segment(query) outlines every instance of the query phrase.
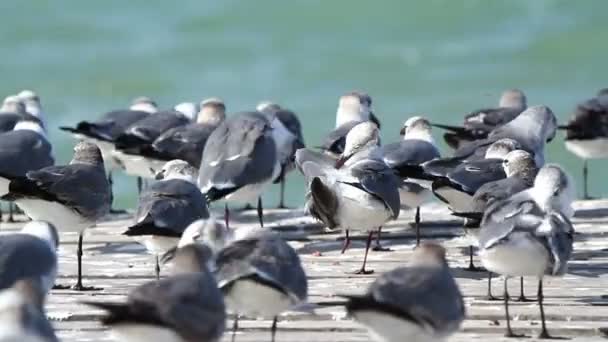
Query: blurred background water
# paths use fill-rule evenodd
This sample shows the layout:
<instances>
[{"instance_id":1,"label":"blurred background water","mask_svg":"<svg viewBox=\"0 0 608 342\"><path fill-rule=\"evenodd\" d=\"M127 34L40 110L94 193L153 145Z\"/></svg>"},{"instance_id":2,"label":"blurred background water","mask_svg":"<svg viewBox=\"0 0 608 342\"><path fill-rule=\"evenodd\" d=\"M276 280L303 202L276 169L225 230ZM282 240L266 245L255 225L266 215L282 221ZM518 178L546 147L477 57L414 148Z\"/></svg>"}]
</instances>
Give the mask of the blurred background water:
<instances>
[{"instance_id":1,"label":"blurred background water","mask_svg":"<svg viewBox=\"0 0 608 342\"><path fill-rule=\"evenodd\" d=\"M31 87L41 96L50 126L50 137L59 163L69 162L74 141L56 127L99 116L107 110L126 107L132 98L141 95L151 96L164 108L183 101L198 101L211 95L225 99L229 112L252 109L259 100L273 100L297 112L302 120L307 144L315 146L334 125L338 95L357 89L367 91L373 98L375 111L383 123L383 142L397 141L401 123L412 114L423 114L434 121L457 124L468 111L496 104L502 89L517 87L525 91L530 105L547 103L563 122L569 117L576 103L594 95L599 88L608 87L608 25L606 21L608 0L576 1L538 0L486 1L482 0L376 1L309 0L275 1L178 1L121 0L91 1L59 0L50 1L23 0L0 3L2 54L0 68L0 97ZM548 148L548 161L562 163L581 185L581 161L566 151L561 133ZM608 170L607 161L593 161L590 165L591 193L596 196L608 193L608 185L602 174ZM137 198L135 182L124 176L117 178L117 206L133 207ZM287 188L288 205L303 204L303 183L301 177L293 173ZM274 187L265 198L266 206L276 205L278 189ZM450 153L437 130L435 135L445 154Z\"/></svg>"}]
</instances>

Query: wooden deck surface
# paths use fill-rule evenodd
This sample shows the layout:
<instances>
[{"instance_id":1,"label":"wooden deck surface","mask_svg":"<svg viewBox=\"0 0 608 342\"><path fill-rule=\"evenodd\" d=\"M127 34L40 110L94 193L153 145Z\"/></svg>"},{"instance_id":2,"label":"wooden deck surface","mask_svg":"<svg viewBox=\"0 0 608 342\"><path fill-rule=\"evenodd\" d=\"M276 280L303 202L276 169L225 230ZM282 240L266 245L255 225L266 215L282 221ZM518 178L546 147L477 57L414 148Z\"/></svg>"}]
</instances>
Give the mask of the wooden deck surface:
<instances>
[{"instance_id":1,"label":"wooden deck surface","mask_svg":"<svg viewBox=\"0 0 608 342\"><path fill-rule=\"evenodd\" d=\"M393 252L370 252L368 266L377 273L363 276L347 274L359 266L363 256L364 235L356 235L350 249L344 255L340 254L342 234L338 232L326 232L322 226L304 215L301 210L272 210L267 212L266 219L269 225L281 232L300 253L309 279L309 300L316 312L289 312L280 317L277 341L370 341L365 330L346 316L343 309L337 306L316 307L315 303L337 301L336 293L361 293L377 274L405 264L408 260L414 246L413 231L409 223L413 216L413 212L403 211L399 220L391 223L384 230L383 241ZM62 341L97 341L112 340L111 333L97 322L102 312L78 303L83 300L121 301L133 287L153 279L153 257L147 254L143 248L120 234L130 222L128 215L101 224L89 230L85 237L85 253L84 260L85 284L103 287L101 291L77 292L66 290L53 291L48 298L47 310ZM582 341L599 340L604 338L602 331L608 327L608 235L608 201L576 202L575 227L577 231L575 239L575 251L568 274L561 278L548 278L545 283L546 313L550 332L554 335ZM504 318L502 303L485 300L486 286L486 274L464 271L467 264L467 239L463 237L460 221L451 217L446 209L437 203L422 208L422 231L425 237L442 243L448 250L449 263L465 297L468 316L459 333L452 337L452 341L490 340L494 341L503 340ZM514 329L535 339L540 327L538 308L536 302L524 303L513 302L511 308ZM76 280L76 235L61 234L59 284L71 284ZM270 321L241 320L237 341L269 341ZM237 227L254 226L257 222L254 210L232 216ZM526 294L535 298L537 280L526 280ZM15 231L24 223L1 223L1 232ZM511 294L519 295L518 281L511 281ZM494 288L495 294L501 295L502 281L497 279Z\"/></svg>"}]
</instances>

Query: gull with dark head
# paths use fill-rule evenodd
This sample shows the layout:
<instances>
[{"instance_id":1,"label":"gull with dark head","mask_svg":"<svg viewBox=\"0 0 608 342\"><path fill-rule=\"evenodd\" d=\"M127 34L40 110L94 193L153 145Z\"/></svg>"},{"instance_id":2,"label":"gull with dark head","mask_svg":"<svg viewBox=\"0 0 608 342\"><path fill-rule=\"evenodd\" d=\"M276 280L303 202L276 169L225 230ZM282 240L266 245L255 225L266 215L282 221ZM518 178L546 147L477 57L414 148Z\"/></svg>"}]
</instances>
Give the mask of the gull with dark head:
<instances>
[{"instance_id":1,"label":"gull with dark head","mask_svg":"<svg viewBox=\"0 0 608 342\"><path fill-rule=\"evenodd\" d=\"M159 341L174 342L187 342L200 341L219 342L224 334L226 317L224 300L213 275L207 266L211 260L212 252L207 246L192 244L178 250L173 259L175 274L158 281L149 282L137 287L130 292L125 302L85 302L106 312L102 320L103 324L110 327L117 340L129 342Z\"/></svg>"},{"instance_id":2,"label":"gull with dark head","mask_svg":"<svg viewBox=\"0 0 608 342\"><path fill-rule=\"evenodd\" d=\"M95 225L97 221L109 212L110 204L110 190L105 174L103 159L100 151L96 145L86 142L80 142L75 146L73 160L67 165L46 167L36 171L29 171L23 176L0 176L0 194L2 199L15 202L33 220L48 221L60 231L69 232L79 233L77 256L78 262L78 280L74 288L78 290L86 289L82 284L82 242L84 230Z\"/></svg>"},{"instance_id":3,"label":"gull with dark head","mask_svg":"<svg viewBox=\"0 0 608 342\"><path fill-rule=\"evenodd\" d=\"M167 163L157 175L158 180L142 191L138 203L138 207L134 217L134 225L130 226L123 234L132 237L145 246L150 253L155 255L156 259L155 272L158 280L160 276L160 270L159 257L177 245L186 228L196 220L209 218L209 214L206 201L196 184L197 170L186 162L181 160L174 160Z\"/></svg>"},{"instance_id":4,"label":"gull with dark head","mask_svg":"<svg viewBox=\"0 0 608 342\"><path fill-rule=\"evenodd\" d=\"M496 202L485 211L481 224L481 230L479 236L480 255L483 265L490 271L503 275L505 279L505 296L504 300L507 325L507 336L516 336L511 329L508 309L507 278L512 277L534 276L539 278L538 297L542 326L541 338L548 338L543 307L543 279L544 275L557 276L565 273L572 249L574 231L570 219L573 213L571 205L574 193L572 184L569 177L559 166L550 164L540 169L535 179L533 187L516 194L505 200Z\"/></svg>"},{"instance_id":5,"label":"gull with dark head","mask_svg":"<svg viewBox=\"0 0 608 342\"><path fill-rule=\"evenodd\" d=\"M441 341L457 331L465 317L465 308L462 295L446 261L446 253L443 247L433 244L423 243L414 252L408 266L400 267L379 276L369 287L364 295L347 295L346 311L349 315L366 327L374 340L384 342L411 341L415 342L432 341Z\"/></svg>"},{"instance_id":6,"label":"gull with dark head","mask_svg":"<svg viewBox=\"0 0 608 342\"><path fill-rule=\"evenodd\" d=\"M450 147L457 149L464 143L481 139L485 139L492 130L507 123L513 119L526 109L527 105L527 100L525 95L520 89L510 89L503 92L497 108L486 108L474 111L466 115L462 126L454 126L434 124L434 126L448 130L444 135L444 139Z\"/></svg>"}]
</instances>

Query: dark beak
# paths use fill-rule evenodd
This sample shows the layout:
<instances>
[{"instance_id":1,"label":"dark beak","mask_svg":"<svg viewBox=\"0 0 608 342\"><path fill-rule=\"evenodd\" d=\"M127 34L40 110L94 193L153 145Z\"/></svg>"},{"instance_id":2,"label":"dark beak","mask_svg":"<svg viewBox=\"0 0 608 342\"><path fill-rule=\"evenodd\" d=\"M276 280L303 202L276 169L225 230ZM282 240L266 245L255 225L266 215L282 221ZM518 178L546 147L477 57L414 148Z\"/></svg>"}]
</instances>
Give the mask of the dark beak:
<instances>
[{"instance_id":1,"label":"dark beak","mask_svg":"<svg viewBox=\"0 0 608 342\"><path fill-rule=\"evenodd\" d=\"M561 125L557 127L559 131L560 130L567 130L572 128L571 126L567 125Z\"/></svg>"},{"instance_id":2,"label":"dark beak","mask_svg":"<svg viewBox=\"0 0 608 342\"><path fill-rule=\"evenodd\" d=\"M162 256L160 260L161 264L163 264L163 265L171 261L175 256L178 247L173 247L164 254Z\"/></svg>"},{"instance_id":3,"label":"dark beak","mask_svg":"<svg viewBox=\"0 0 608 342\"><path fill-rule=\"evenodd\" d=\"M407 127L405 126L404 126L400 129L400 133L398 133L402 136L405 136Z\"/></svg>"},{"instance_id":4,"label":"dark beak","mask_svg":"<svg viewBox=\"0 0 608 342\"><path fill-rule=\"evenodd\" d=\"M335 168L338 169L340 169L346 162L350 157L351 156L347 156L341 155L337 160L335 164Z\"/></svg>"},{"instance_id":5,"label":"dark beak","mask_svg":"<svg viewBox=\"0 0 608 342\"><path fill-rule=\"evenodd\" d=\"M160 180L164 179L164 170L163 172L162 170L157 173L156 172L155 178L156 180Z\"/></svg>"}]
</instances>

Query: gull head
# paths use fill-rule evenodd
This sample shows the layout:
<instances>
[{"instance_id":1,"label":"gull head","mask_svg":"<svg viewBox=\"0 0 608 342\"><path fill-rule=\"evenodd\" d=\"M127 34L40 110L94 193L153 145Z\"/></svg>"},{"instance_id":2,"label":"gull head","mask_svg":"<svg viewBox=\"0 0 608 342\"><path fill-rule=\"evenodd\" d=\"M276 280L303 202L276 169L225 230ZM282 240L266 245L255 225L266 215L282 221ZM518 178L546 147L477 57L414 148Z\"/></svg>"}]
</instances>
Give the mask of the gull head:
<instances>
[{"instance_id":1,"label":"gull head","mask_svg":"<svg viewBox=\"0 0 608 342\"><path fill-rule=\"evenodd\" d=\"M428 140L432 135L432 127L429 121L423 117L419 116L414 116L405 121L400 131L400 135L402 135L404 139L419 139Z\"/></svg>"},{"instance_id":2,"label":"gull head","mask_svg":"<svg viewBox=\"0 0 608 342\"><path fill-rule=\"evenodd\" d=\"M212 217L205 219L200 219L193 222L185 229L179 242L177 247L181 247L193 243L198 243L205 244L210 247L214 254L218 252L232 240L233 236L233 231L226 228L224 224L216 220Z\"/></svg>"},{"instance_id":3,"label":"gull head","mask_svg":"<svg viewBox=\"0 0 608 342\"><path fill-rule=\"evenodd\" d=\"M225 103L221 99L214 97L203 100L200 104L200 110L197 116L197 123L211 125L216 126L225 120L226 116L226 108Z\"/></svg>"},{"instance_id":4,"label":"gull head","mask_svg":"<svg viewBox=\"0 0 608 342\"><path fill-rule=\"evenodd\" d=\"M129 109L135 111L140 111L150 113L154 113L158 111L158 107L155 101L154 102L151 98L144 96L143 96L135 98L131 103L131 107L130 105Z\"/></svg>"},{"instance_id":5,"label":"gull head","mask_svg":"<svg viewBox=\"0 0 608 342\"><path fill-rule=\"evenodd\" d=\"M486 150L485 157L487 159L495 158L498 159L504 159L508 153L517 149L521 149L521 145L515 140L507 138L497 140L497 141L490 145L490 147Z\"/></svg>"},{"instance_id":6,"label":"gull head","mask_svg":"<svg viewBox=\"0 0 608 342\"><path fill-rule=\"evenodd\" d=\"M56 250L59 246L59 235L55 226L48 222L44 221L31 221L24 225L19 233L31 235L39 238L43 240L48 243L52 250Z\"/></svg>"},{"instance_id":7,"label":"gull head","mask_svg":"<svg viewBox=\"0 0 608 342\"><path fill-rule=\"evenodd\" d=\"M561 211L569 217L571 217L573 213L571 205L575 197L575 187L570 177L559 165L553 164L547 164L539 170L534 182L534 186L531 190L536 202L546 211L553 210Z\"/></svg>"},{"instance_id":8,"label":"gull head","mask_svg":"<svg viewBox=\"0 0 608 342\"><path fill-rule=\"evenodd\" d=\"M195 103L191 102L183 102L174 106L174 110L179 112L181 113L191 121L194 121L199 111L199 105Z\"/></svg>"},{"instance_id":9,"label":"gull head","mask_svg":"<svg viewBox=\"0 0 608 342\"><path fill-rule=\"evenodd\" d=\"M346 137L345 147L344 151L336 162L336 168L342 167L346 161L359 152L374 148L379 145L379 130L376 124L370 121L365 121L354 126L349 132Z\"/></svg>"},{"instance_id":10,"label":"gull head","mask_svg":"<svg viewBox=\"0 0 608 342\"><path fill-rule=\"evenodd\" d=\"M542 105L530 107L521 113L516 119L519 119L521 116L521 121L528 124L533 125L541 125L540 130L540 135L544 141L549 142L555 137L557 130L557 118L549 107Z\"/></svg>"},{"instance_id":11,"label":"gull head","mask_svg":"<svg viewBox=\"0 0 608 342\"><path fill-rule=\"evenodd\" d=\"M256 110L264 114L272 114L282 109L280 105L271 101L266 100L258 103L256 107Z\"/></svg>"},{"instance_id":12,"label":"gull head","mask_svg":"<svg viewBox=\"0 0 608 342\"><path fill-rule=\"evenodd\" d=\"M165 163L160 171L155 174L155 179L158 180L181 179L195 184L198 177L198 170L185 161L176 159Z\"/></svg>"},{"instance_id":13,"label":"gull head","mask_svg":"<svg viewBox=\"0 0 608 342\"><path fill-rule=\"evenodd\" d=\"M499 103L499 107L506 108L521 108L522 110L527 107L527 99L525 95L522 90L516 89L510 89L503 92L500 99Z\"/></svg>"},{"instance_id":14,"label":"gull head","mask_svg":"<svg viewBox=\"0 0 608 342\"><path fill-rule=\"evenodd\" d=\"M0 112L9 113L17 113L21 114L26 112L26 107L22 100L22 99L15 95L10 95L12 96L7 96L3 101L2 105L0 109Z\"/></svg>"},{"instance_id":15,"label":"gull head","mask_svg":"<svg viewBox=\"0 0 608 342\"><path fill-rule=\"evenodd\" d=\"M169 262L173 262L173 274L188 273L196 273L209 271L209 267L213 262L213 252L206 244L189 244L182 247L171 250L163 255L161 259L162 263L165 264Z\"/></svg>"},{"instance_id":16,"label":"gull head","mask_svg":"<svg viewBox=\"0 0 608 342\"><path fill-rule=\"evenodd\" d=\"M336 117L336 127L340 126L345 123L352 121L364 121L369 120L372 113L371 109L372 101L371 97L367 94L362 92L354 91L340 97Z\"/></svg>"},{"instance_id":17,"label":"gull head","mask_svg":"<svg viewBox=\"0 0 608 342\"><path fill-rule=\"evenodd\" d=\"M503 161L503 166L505 173L508 177L515 175L527 176L533 178L535 177L537 169L536 164L534 157L529 153L523 150L515 150L508 153L505 157Z\"/></svg>"},{"instance_id":18,"label":"gull head","mask_svg":"<svg viewBox=\"0 0 608 342\"><path fill-rule=\"evenodd\" d=\"M25 89L21 91L17 96L19 97L24 104L27 112L37 117L39 117L42 113L41 101L39 97L34 91Z\"/></svg>"},{"instance_id":19,"label":"gull head","mask_svg":"<svg viewBox=\"0 0 608 342\"><path fill-rule=\"evenodd\" d=\"M99 165L100 163L103 167L103 158L100 150L97 145L90 142L84 141L80 141L74 148L74 154L72 160L70 164L82 163L83 164Z\"/></svg>"}]
</instances>

